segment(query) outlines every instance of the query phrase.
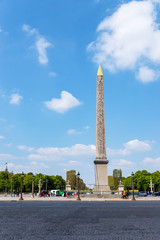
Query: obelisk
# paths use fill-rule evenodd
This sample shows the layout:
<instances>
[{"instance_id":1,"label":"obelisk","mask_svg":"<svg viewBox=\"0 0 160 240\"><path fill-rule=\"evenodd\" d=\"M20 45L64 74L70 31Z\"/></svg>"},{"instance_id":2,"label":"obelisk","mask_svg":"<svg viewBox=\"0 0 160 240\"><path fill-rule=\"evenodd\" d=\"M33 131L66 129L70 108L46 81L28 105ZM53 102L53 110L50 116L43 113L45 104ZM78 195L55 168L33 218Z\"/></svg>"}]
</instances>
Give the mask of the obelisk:
<instances>
[{"instance_id":1,"label":"obelisk","mask_svg":"<svg viewBox=\"0 0 160 240\"><path fill-rule=\"evenodd\" d=\"M106 153L106 147L105 128L105 123L104 104L104 98L103 79L103 75L102 70L100 65L98 70L97 77L97 93L96 112L96 158L94 162L95 166L95 186L94 191L97 192L105 192L110 191L110 187L108 185L108 180L107 165L109 161L107 160Z\"/></svg>"}]
</instances>

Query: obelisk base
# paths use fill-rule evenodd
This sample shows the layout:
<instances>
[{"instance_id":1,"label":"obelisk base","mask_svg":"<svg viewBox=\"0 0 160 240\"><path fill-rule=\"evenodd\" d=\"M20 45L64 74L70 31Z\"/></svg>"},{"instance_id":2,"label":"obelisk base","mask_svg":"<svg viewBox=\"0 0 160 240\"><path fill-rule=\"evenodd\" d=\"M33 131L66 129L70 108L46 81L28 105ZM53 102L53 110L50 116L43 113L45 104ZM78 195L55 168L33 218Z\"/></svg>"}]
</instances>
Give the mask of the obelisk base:
<instances>
[{"instance_id":1,"label":"obelisk base","mask_svg":"<svg viewBox=\"0 0 160 240\"><path fill-rule=\"evenodd\" d=\"M110 188L108 184L108 179L107 168L108 160L106 159L97 159L94 161L95 167L95 185L94 192L109 192L111 191Z\"/></svg>"}]
</instances>

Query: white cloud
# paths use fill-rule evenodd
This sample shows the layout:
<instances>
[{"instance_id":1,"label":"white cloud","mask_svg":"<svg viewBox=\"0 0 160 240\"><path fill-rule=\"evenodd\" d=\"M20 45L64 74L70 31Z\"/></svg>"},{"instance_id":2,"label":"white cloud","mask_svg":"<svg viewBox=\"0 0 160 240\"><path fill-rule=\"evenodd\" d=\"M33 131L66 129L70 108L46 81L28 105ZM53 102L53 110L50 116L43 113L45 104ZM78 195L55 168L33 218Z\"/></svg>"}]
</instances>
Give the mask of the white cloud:
<instances>
[{"instance_id":1,"label":"white cloud","mask_svg":"<svg viewBox=\"0 0 160 240\"><path fill-rule=\"evenodd\" d=\"M109 17L106 17L99 25L97 29L98 36L96 41L90 43L87 49L94 52L93 61L99 64L102 64L103 67L111 71L115 71L121 69L134 69L140 66L145 63L160 64L160 50L159 46L160 38L160 33L159 26L156 22L156 5L151 1L132 1L125 4L122 4L114 14ZM154 74L148 71L151 76L148 76L148 81L153 81ZM143 82L147 80L147 76L144 81L144 76L143 75Z\"/></svg>"},{"instance_id":2,"label":"white cloud","mask_svg":"<svg viewBox=\"0 0 160 240\"><path fill-rule=\"evenodd\" d=\"M22 30L26 32L30 35L36 36L35 37L35 47L38 53L38 59L40 64L45 65L48 63L48 59L46 49L50 47L53 47L53 45L42 36L40 35L38 30L34 28L33 29L28 25L24 24L22 27Z\"/></svg>"},{"instance_id":3,"label":"white cloud","mask_svg":"<svg viewBox=\"0 0 160 240\"><path fill-rule=\"evenodd\" d=\"M156 81L154 80L157 80L158 75L154 70L149 68L145 66L144 67L140 67L138 73L136 77L137 77L137 79L144 83ZM156 76L157 74L157 78Z\"/></svg>"},{"instance_id":4,"label":"white cloud","mask_svg":"<svg viewBox=\"0 0 160 240\"><path fill-rule=\"evenodd\" d=\"M85 126L84 129L88 130L89 128L90 130L90 126Z\"/></svg>"},{"instance_id":5,"label":"white cloud","mask_svg":"<svg viewBox=\"0 0 160 240\"><path fill-rule=\"evenodd\" d=\"M37 29L33 28L33 29L28 25L27 24L23 24L22 29L24 31L25 31L30 35L39 34Z\"/></svg>"},{"instance_id":6,"label":"white cloud","mask_svg":"<svg viewBox=\"0 0 160 240\"><path fill-rule=\"evenodd\" d=\"M145 141L140 141L137 139L133 140L132 140L124 144L124 146L127 150L131 151L142 152L150 151L151 149L151 145Z\"/></svg>"},{"instance_id":7,"label":"white cloud","mask_svg":"<svg viewBox=\"0 0 160 240\"><path fill-rule=\"evenodd\" d=\"M34 150L34 148L33 147L29 147L25 145L20 145L16 147L20 150L25 150L29 152L35 151Z\"/></svg>"},{"instance_id":8,"label":"white cloud","mask_svg":"<svg viewBox=\"0 0 160 240\"><path fill-rule=\"evenodd\" d=\"M81 162L72 160L66 163L59 163L59 166L67 167L74 166L80 166L83 164Z\"/></svg>"},{"instance_id":9,"label":"white cloud","mask_svg":"<svg viewBox=\"0 0 160 240\"><path fill-rule=\"evenodd\" d=\"M0 139L4 139L4 136L0 135Z\"/></svg>"},{"instance_id":10,"label":"white cloud","mask_svg":"<svg viewBox=\"0 0 160 240\"><path fill-rule=\"evenodd\" d=\"M120 168L121 167L125 168L123 167L128 168L129 166L129 168L135 165L135 163L130 161L128 161L124 159L120 159L117 164Z\"/></svg>"},{"instance_id":11,"label":"white cloud","mask_svg":"<svg viewBox=\"0 0 160 240\"><path fill-rule=\"evenodd\" d=\"M143 160L143 164L148 165L151 167L160 167L160 157L156 158L150 158L148 157Z\"/></svg>"},{"instance_id":12,"label":"white cloud","mask_svg":"<svg viewBox=\"0 0 160 240\"><path fill-rule=\"evenodd\" d=\"M58 75L54 72L49 72L49 76L54 77L56 77Z\"/></svg>"},{"instance_id":13,"label":"white cloud","mask_svg":"<svg viewBox=\"0 0 160 240\"><path fill-rule=\"evenodd\" d=\"M125 156L130 154L130 152L126 149L115 149L107 148L107 155L114 156L114 155L118 155Z\"/></svg>"},{"instance_id":14,"label":"white cloud","mask_svg":"<svg viewBox=\"0 0 160 240\"><path fill-rule=\"evenodd\" d=\"M0 118L0 121L5 122L6 122L6 119L2 118Z\"/></svg>"},{"instance_id":15,"label":"white cloud","mask_svg":"<svg viewBox=\"0 0 160 240\"><path fill-rule=\"evenodd\" d=\"M42 160L47 161L58 161L63 160L67 157L93 156L94 157L96 153L96 147L97 146L93 145L76 144L70 147L61 147L63 148L55 147L50 147L42 148L44 147L38 148L33 148L21 145L17 147L20 148L18 149L29 151L33 153L27 156L28 159L34 161L38 161ZM125 156L138 152L147 152L151 150L152 146L150 142L146 141L140 141L136 139L134 140L128 141L128 142L124 144L124 148L122 149L113 149L107 148L107 155L114 156L114 155Z\"/></svg>"},{"instance_id":16,"label":"white cloud","mask_svg":"<svg viewBox=\"0 0 160 240\"><path fill-rule=\"evenodd\" d=\"M113 168L114 169L120 169L122 170L122 174L123 176L127 176L131 174L131 172L137 170L137 164L134 162L124 159L112 159L109 163L109 176L110 174L112 175Z\"/></svg>"},{"instance_id":17,"label":"white cloud","mask_svg":"<svg viewBox=\"0 0 160 240\"><path fill-rule=\"evenodd\" d=\"M26 150L27 148L28 147L24 145L20 145L16 147L21 150Z\"/></svg>"},{"instance_id":18,"label":"white cloud","mask_svg":"<svg viewBox=\"0 0 160 240\"><path fill-rule=\"evenodd\" d=\"M0 154L0 160L3 161L9 161L14 160L20 158L15 156L14 155L8 154Z\"/></svg>"},{"instance_id":19,"label":"white cloud","mask_svg":"<svg viewBox=\"0 0 160 240\"><path fill-rule=\"evenodd\" d=\"M23 98L22 96L17 93L13 94L10 96L10 104L12 104L19 105L21 101Z\"/></svg>"},{"instance_id":20,"label":"white cloud","mask_svg":"<svg viewBox=\"0 0 160 240\"><path fill-rule=\"evenodd\" d=\"M45 172L43 171L49 168L46 164L40 162L36 162L36 161L34 162L30 162L30 163L26 165L22 164L18 164L12 163L11 162L7 164L7 166L9 170L9 171L13 171L14 173L19 172L19 173L23 171L24 173L31 172L35 173L40 172ZM2 165L0 165L0 170L4 170L4 166Z\"/></svg>"},{"instance_id":21,"label":"white cloud","mask_svg":"<svg viewBox=\"0 0 160 240\"><path fill-rule=\"evenodd\" d=\"M32 166L37 167L35 168L40 167L44 169L48 169L48 166L46 164L37 162L35 161L33 161L29 164Z\"/></svg>"},{"instance_id":22,"label":"white cloud","mask_svg":"<svg viewBox=\"0 0 160 240\"><path fill-rule=\"evenodd\" d=\"M52 154L50 155L67 156L81 156L88 155L86 156L94 155L95 153L95 145L86 145L80 144L76 144L71 147L58 148L54 147L46 148L42 148L36 149L36 152L40 154L48 155Z\"/></svg>"},{"instance_id":23,"label":"white cloud","mask_svg":"<svg viewBox=\"0 0 160 240\"><path fill-rule=\"evenodd\" d=\"M120 155L125 156L135 152L146 152L151 150L151 144L149 142L145 141L140 141L137 139L133 139L135 140L128 141L128 142L124 144L124 149L112 149L108 148L107 151L108 155Z\"/></svg>"},{"instance_id":24,"label":"white cloud","mask_svg":"<svg viewBox=\"0 0 160 240\"><path fill-rule=\"evenodd\" d=\"M86 145L80 144L76 144L70 147L66 147L62 148L54 147L42 148L34 149L34 153L30 154L27 158L32 161L61 161L65 159L65 157L70 157L89 156L95 156L95 151L96 147L93 145Z\"/></svg>"},{"instance_id":25,"label":"white cloud","mask_svg":"<svg viewBox=\"0 0 160 240\"><path fill-rule=\"evenodd\" d=\"M70 129L66 132L70 135L79 134L81 134L81 132L79 132L74 129Z\"/></svg>"},{"instance_id":26,"label":"white cloud","mask_svg":"<svg viewBox=\"0 0 160 240\"><path fill-rule=\"evenodd\" d=\"M46 55L46 50L47 48L52 46L52 44L47 41L44 37L38 37L40 38L36 41L35 46L36 44L36 48L38 52L39 56L38 55L39 63L42 64L47 64L48 62L47 53Z\"/></svg>"},{"instance_id":27,"label":"white cloud","mask_svg":"<svg viewBox=\"0 0 160 240\"><path fill-rule=\"evenodd\" d=\"M79 100L74 97L70 93L66 91L62 91L61 94L61 98L59 99L54 98L50 101L48 101L44 102L45 106L49 109L56 111L60 113L63 113L74 107L78 106L82 103Z\"/></svg>"},{"instance_id":28,"label":"white cloud","mask_svg":"<svg viewBox=\"0 0 160 240\"><path fill-rule=\"evenodd\" d=\"M83 164L80 162L71 160L71 161L68 162L68 164L74 166L79 166Z\"/></svg>"},{"instance_id":29,"label":"white cloud","mask_svg":"<svg viewBox=\"0 0 160 240\"><path fill-rule=\"evenodd\" d=\"M50 154L46 155L48 154L44 155L46 154L31 154L27 156L28 160L35 161L51 161L49 162L55 161L53 162L61 160L61 158Z\"/></svg>"},{"instance_id":30,"label":"white cloud","mask_svg":"<svg viewBox=\"0 0 160 240\"><path fill-rule=\"evenodd\" d=\"M151 2L156 3L160 3L160 0L150 0Z\"/></svg>"},{"instance_id":31,"label":"white cloud","mask_svg":"<svg viewBox=\"0 0 160 240\"><path fill-rule=\"evenodd\" d=\"M14 144L12 143L9 143L5 144L5 146L10 147Z\"/></svg>"}]
</instances>

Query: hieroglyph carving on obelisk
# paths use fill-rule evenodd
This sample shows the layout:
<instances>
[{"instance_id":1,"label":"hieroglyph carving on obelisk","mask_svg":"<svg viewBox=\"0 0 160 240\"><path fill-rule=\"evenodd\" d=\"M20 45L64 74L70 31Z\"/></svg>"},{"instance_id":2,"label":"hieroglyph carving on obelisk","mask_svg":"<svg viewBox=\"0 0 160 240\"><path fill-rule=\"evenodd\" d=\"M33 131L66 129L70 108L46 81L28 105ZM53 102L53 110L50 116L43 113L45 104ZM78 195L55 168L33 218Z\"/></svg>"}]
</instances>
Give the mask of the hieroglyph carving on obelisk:
<instances>
[{"instance_id":1,"label":"hieroglyph carving on obelisk","mask_svg":"<svg viewBox=\"0 0 160 240\"><path fill-rule=\"evenodd\" d=\"M102 70L100 65L98 70L97 77L97 92L96 119L96 158L94 162L95 166L95 189L93 189L97 192L102 191L110 191L110 189L108 185L108 180L107 165L109 161L107 160L106 153L106 147L105 128L105 123L104 104L104 98L103 79L103 75Z\"/></svg>"},{"instance_id":2,"label":"hieroglyph carving on obelisk","mask_svg":"<svg viewBox=\"0 0 160 240\"><path fill-rule=\"evenodd\" d=\"M105 131L105 127L104 104L104 98L103 81L103 77L101 68L100 66L98 71L97 78L97 103L96 108L97 106L96 113L96 159L106 159L106 146Z\"/></svg>"}]
</instances>

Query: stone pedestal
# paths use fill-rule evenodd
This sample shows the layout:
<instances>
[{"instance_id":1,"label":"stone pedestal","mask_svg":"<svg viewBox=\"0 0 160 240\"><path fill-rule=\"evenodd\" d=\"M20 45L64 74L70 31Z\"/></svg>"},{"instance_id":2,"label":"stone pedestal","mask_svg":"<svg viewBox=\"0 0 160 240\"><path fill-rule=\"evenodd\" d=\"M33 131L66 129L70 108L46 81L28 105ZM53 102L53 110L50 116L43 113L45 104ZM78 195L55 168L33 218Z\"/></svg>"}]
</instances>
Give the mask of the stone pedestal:
<instances>
[{"instance_id":1,"label":"stone pedestal","mask_svg":"<svg viewBox=\"0 0 160 240\"><path fill-rule=\"evenodd\" d=\"M118 191L120 192L124 191L124 186L120 180L120 182L118 186Z\"/></svg>"},{"instance_id":2,"label":"stone pedestal","mask_svg":"<svg viewBox=\"0 0 160 240\"><path fill-rule=\"evenodd\" d=\"M71 189L71 185L66 185L66 191L70 191Z\"/></svg>"},{"instance_id":3,"label":"stone pedestal","mask_svg":"<svg viewBox=\"0 0 160 240\"><path fill-rule=\"evenodd\" d=\"M71 186L69 181L68 180L66 187L66 191L71 191Z\"/></svg>"},{"instance_id":4,"label":"stone pedestal","mask_svg":"<svg viewBox=\"0 0 160 240\"><path fill-rule=\"evenodd\" d=\"M108 160L106 159L97 159L94 161L95 167L95 186L94 191L97 192L110 192L110 188L108 184L108 176L107 171L108 173L107 168Z\"/></svg>"}]
</instances>

